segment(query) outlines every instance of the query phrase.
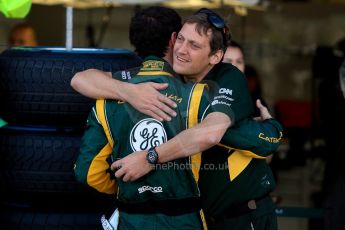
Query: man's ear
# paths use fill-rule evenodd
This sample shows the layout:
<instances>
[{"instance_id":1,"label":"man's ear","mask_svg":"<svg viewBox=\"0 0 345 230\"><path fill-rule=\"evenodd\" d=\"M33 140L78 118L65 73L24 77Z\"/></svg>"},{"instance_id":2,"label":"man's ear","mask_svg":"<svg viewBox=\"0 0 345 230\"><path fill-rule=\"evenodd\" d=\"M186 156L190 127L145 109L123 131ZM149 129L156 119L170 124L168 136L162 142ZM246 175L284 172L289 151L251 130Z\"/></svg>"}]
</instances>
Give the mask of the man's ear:
<instances>
[{"instance_id":1,"label":"man's ear","mask_svg":"<svg viewBox=\"0 0 345 230\"><path fill-rule=\"evenodd\" d=\"M222 60L224 53L224 51L220 49L216 52L216 53L211 56L210 60L210 64L214 64L213 65L217 64Z\"/></svg>"},{"instance_id":2,"label":"man's ear","mask_svg":"<svg viewBox=\"0 0 345 230\"><path fill-rule=\"evenodd\" d=\"M171 35L171 39L169 41L169 47L173 48L176 41L177 33L175 32L174 31Z\"/></svg>"}]
</instances>

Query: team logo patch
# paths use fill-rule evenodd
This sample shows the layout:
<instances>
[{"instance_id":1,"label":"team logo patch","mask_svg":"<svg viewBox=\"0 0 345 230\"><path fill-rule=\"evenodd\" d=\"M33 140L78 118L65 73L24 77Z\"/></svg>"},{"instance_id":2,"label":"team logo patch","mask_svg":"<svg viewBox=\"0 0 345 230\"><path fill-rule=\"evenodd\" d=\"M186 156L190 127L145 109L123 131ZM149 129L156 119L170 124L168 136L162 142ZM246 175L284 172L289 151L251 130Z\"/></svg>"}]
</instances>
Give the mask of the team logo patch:
<instances>
[{"instance_id":1,"label":"team logo patch","mask_svg":"<svg viewBox=\"0 0 345 230\"><path fill-rule=\"evenodd\" d=\"M164 62L162 61L158 61L148 60L150 61L145 61L143 64L143 68L142 66L141 71L162 71L164 67Z\"/></svg>"},{"instance_id":2,"label":"team logo patch","mask_svg":"<svg viewBox=\"0 0 345 230\"><path fill-rule=\"evenodd\" d=\"M130 143L133 150L134 151L140 151L147 150L152 147L157 146L167 141L167 136L164 128L162 123L152 118L148 118L140 121L135 125L131 131L130 136Z\"/></svg>"}]
</instances>

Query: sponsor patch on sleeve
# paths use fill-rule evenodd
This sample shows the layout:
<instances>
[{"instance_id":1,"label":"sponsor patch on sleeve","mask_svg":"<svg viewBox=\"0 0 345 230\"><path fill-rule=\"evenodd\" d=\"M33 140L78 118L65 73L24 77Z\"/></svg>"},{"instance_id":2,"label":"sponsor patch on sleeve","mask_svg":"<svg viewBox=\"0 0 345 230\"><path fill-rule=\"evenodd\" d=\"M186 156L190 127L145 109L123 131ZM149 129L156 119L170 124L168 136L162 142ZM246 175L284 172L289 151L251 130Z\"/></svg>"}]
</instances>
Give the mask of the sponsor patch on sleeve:
<instances>
[{"instance_id":1,"label":"sponsor patch on sleeve","mask_svg":"<svg viewBox=\"0 0 345 230\"><path fill-rule=\"evenodd\" d=\"M158 61L148 60L150 61L145 61L143 64L143 68L142 66L141 71L163 71L164 67L164 62L162 61Z\"/></svg>"},{"instance_id":2,"label":"sponsor patch on sleeve","mask_svg":"<svg viewBox=\"0 0 345 230\"><path fill-rule=\"evenodd\" d=\"M128 71L121 71L121 76L123 80L127 80L126 79L128 80L131 79L131 73Z\"/></svg>"},{"instance_id":3,"label":"sponsor patch on sleeve","mask_svg":"<svg viewBox=\"0 0 345 230\"><path fill-rule=\"evenodd\" d=\"M233 91L232 89L222 88L220 88L217 95L214 98L214 99L211 104L214 106L215 105L220 104L224 105L231 106L231 103L235 100L232 97Z\"/></svg>"}]
</instances>

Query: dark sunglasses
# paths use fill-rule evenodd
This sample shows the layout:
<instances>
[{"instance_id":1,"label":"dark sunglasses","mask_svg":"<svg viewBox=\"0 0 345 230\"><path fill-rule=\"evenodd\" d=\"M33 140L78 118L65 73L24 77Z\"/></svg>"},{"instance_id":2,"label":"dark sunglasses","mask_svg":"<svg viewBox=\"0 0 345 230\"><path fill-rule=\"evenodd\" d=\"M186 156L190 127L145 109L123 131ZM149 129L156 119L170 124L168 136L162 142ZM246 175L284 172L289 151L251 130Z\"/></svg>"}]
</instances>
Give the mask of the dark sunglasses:
<instances>
[{"instance_id":1,"label":"dark sunglasses","mask_svg":"<svg viewBox=\"0 0 345 230\"><path fill-rule=\"evenodd\" d=\"M221 32L223 37L223 42L225 49L227 46L227 39L228 41L227 34L229 30L229 29L226 25L223 19L217 14L211 10L206 8L202 8L195 13L196 14L202 14L202 13L207 15L207 19L210 24L215 28Z\"/></svg>"}]
</instances>

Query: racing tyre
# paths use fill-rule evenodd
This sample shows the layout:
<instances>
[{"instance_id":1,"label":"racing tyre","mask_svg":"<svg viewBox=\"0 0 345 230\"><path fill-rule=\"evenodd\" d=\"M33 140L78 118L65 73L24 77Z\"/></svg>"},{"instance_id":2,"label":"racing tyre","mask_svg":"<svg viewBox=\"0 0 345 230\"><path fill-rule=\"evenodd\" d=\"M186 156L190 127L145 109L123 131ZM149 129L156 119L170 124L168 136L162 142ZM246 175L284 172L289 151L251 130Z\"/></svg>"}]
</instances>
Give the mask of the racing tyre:
<instances>
[{"instance_id":1,"label":"racing tyre","mask_svg":"<svg viewBox=\"0 0 345 230\"><path fill-rule=\"evenodd\" d=\"M73 168L78 155L81 139L81 135L79 132L67 130L57 130L45 128L27 128L28 130L22 128L18 129L12 126L0 129L0 182L2 193L0 200L7 202L22 202L31 207L44 207L48 205L52 208L58 208L60 207L74 209L101 209L113 201L114 197L100 193L90 187L76 181Z\"/></svg>"},{"instance_id":2,"label":"racing tyre","mask_svg":"<svg viewBox=\"0 0 345 230\"><path fill-rule=\"evenodd\" d=\"M51 212L29 211L25 211L18 209L20 210L4 210L0 212L0 228L8 230L81 230L103 230L100 219L102 214L95 212L86 212L82 213L74 212Z\"/></svg>"},{"instance_id":3,"label":"racing tyre","mask_svg":"<svg viewBox=\"0 0 345 230\"><path fill-rule=\"evenodd\" d=\"M52 48L38 47L36 48L14 48L6 50L0 55L0 117L12 124L29 125L67 125L80 126L84 125L88 114L95 100L88 99L73 90L70 86L70 82L75 73L88 69L93 68L109 72L113 72L141 65L141 61L133 52L123 49L75 49L68 51L62 48Z\"/></svg>"}]
</instances>

